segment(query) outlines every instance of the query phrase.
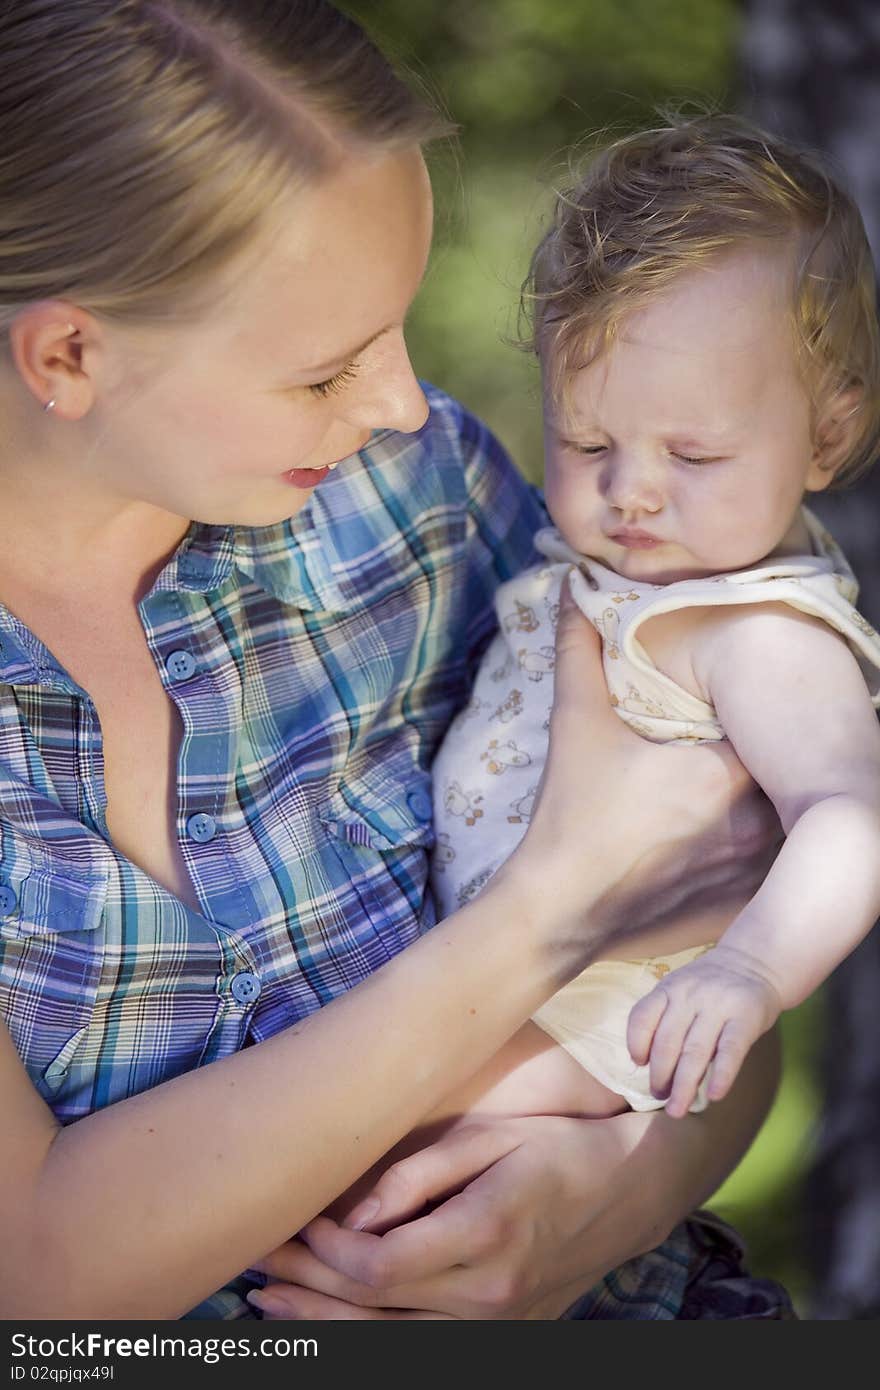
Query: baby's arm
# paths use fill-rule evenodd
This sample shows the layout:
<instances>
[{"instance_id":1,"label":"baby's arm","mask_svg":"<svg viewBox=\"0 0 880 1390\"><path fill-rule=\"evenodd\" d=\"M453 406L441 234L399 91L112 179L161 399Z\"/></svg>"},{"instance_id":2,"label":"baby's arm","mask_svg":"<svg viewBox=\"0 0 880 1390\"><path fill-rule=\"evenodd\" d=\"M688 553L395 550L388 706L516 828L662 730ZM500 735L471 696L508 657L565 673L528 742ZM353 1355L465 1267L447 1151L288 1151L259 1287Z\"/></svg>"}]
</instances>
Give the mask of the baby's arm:
<instances>
[{"instance_id":1,"label":"baby's arm","mask_svg":"<svg viewBox=\"0 0 880 1390\"><path fill-rule=\"evenodd\" d=\"M652 1091L669 1095L668 1114L684 1115L710 1062L709 1099L718 1099L727 1092L751 1044L786 1010L805 1000L864 937L880 914L880 729L859 666L845 642L824 623L780 603L705 610L694 630L694 669L740 759L774 803L788 838L765 882L710 953L669 976L631 1012L628 1041L635 1062L650 1061Z\"/></svg>"}]
</instances>

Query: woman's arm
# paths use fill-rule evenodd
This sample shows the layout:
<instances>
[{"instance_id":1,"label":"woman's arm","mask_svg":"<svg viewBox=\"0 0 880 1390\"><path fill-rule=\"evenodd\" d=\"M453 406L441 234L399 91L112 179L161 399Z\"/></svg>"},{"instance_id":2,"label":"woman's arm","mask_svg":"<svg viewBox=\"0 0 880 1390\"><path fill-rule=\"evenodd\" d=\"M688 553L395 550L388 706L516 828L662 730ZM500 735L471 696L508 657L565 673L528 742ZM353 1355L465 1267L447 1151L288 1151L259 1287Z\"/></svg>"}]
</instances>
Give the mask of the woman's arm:
<instances>
[{"instance_id":1,"label":"woman's arm","mask_svg":"<svg viewBox=\"0 0 880 1390\"><path fill-rule=\"evenodd\" d=\"M523 914L523 894L500 880L494 891L401 955L348 995L270 1040L115 1105L59 1131L47 1106L37 1097L5 1030L0 1030L0 1089L4 1119L0 1150L4 1239L0 1251L0 1309L5 1317L176 1317L307 1221L414 1125L454 1078L460 1081L481 1056L491 1052L554 984L561 964L548 949L553 936L526 924L511 927L514 907ZM563 958L572 955L562 933Z\"/></svg>"},{"instance_id":2,"label":"woman's arm","mask_svg":"<svg viewBox=\"0 0 880 1390\"><path fill-rule=\"evenodd\" d=\"M342 998L277 1037L105 1109L61 1130L34 1091L6 1033L0 1028L0 1170L4 1177L0 1207L0 1314L4 1317L177 1317L309 1221L488 1057L545 998L583 967L620 924L679 909L682 877L723 892L743 848L766 852L768 826L743 797L749 782L735 761L714 750L657 749L626 730L609 709L596 646L588 625L569 603L558 633L559 668L546 779L527 838L480 897ZM729 831L732 801L737 804L737 832Z\"/></svg>"},{"instance_id":3,"label":"woman's arm","mask_svg":"<svg viewBox=\"0 0 880 1390\"><path fill-rule=\"evenodd\" d=\"M712 1194L744 1155L770 1108L778 1080L780 1051L777 1034L771 1031L755 1046L729 1096L703 1113L672 1121L661 1111L594 1120L543 1117L469 1124L389 1168L366 1198L380 1207L355 1209L342 1226L322 1215L307 1227L301 1241L291 1241L259 1265L271 1278L266 1290L251 1296L270 1318L327 1319L397 1316L389 1309L419 1309L415 1316L450 1316L460 1318L555 1318L613 1268L660 1243L680 1220ZM400 1225L426 1204L451 1191L456 1193L427 1215ZM369 1227L388 1232L380 1236L350 1228L367 1211Z\"/></svg>"}]
</instances>

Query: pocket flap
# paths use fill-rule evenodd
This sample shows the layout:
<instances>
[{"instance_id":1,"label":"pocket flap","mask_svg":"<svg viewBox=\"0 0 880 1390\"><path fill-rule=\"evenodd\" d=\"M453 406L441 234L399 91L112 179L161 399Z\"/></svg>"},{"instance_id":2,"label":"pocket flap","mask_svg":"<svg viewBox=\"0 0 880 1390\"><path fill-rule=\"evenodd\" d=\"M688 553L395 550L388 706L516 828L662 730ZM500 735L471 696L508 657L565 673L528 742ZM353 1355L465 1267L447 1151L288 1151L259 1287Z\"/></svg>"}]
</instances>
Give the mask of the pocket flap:
<instances>
[{"instance_id":1,"label":"pocket flap","mask_svg":"<svg viewBox=\"0 0 880 1390\"><path fill-rule=\"evenodd\" d=\"M349 843L379 850L391 850L403 846L431 846L434 842L431 778L424 770L411 764L398 775L375 766L357 776L344 775L336 792L326 801L319 814L320 822L332 833Z\"/></svg>"},{"instance_id":2,"label":"pocket flap","mask_svg":"<svg viewBox=\"0 0 880 1390\"><path fill-rule=\"evenodd\" d=\"M101 855L82 853L75 859L68 853L56 850L51 841L35 842L12 834L5 826L0 841L0 932L7 940L54 933L94 929L99 925L105 904L111 850L100 844Z\"/></svg>"}]
</instances>

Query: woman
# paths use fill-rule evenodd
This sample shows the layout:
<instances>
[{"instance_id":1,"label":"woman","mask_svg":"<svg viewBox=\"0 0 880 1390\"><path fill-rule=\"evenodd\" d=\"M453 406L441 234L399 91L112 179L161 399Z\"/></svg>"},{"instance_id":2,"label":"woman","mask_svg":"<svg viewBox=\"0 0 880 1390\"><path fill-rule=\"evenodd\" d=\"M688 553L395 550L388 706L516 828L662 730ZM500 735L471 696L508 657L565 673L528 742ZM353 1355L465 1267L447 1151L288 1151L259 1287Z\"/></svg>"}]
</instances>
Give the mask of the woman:
<instances>
[{"instance_id":1,"label":"woman","mask_svg":"<svg viewBox=\"0 0 880 1390\"><path fill-rule=\"evenodd\" d=\"M760 869L771 834L730 756L642 745L608 714L589 641L573 620L560 659L558 710L569 752L553 762L523 849L479 900L398 955L433 919L424 893L429 759L491 630L493 588L526 560L539 507L485 431L439 392L428 403L406 356L402 326L428 257L432 204L420 146L441 128L351 23L320 0L81 0L23 0L0 19L4 140L0 301L9 350L0 375L4 446L0 480L7 538L0 563L3 692L0 1090L5 1111L2 1316L75 1318L245 1315L243 1270L301 1229L497 1049L537 1005L637 914L642 926L689 892L716 892ZM774 1066L771 1040L728 1102L693 1123L584 1124L548 1117L482 1138L482 1154L425 1150L437 1178L495 1172L497 1193L476 1201L471 1238L486 1248L506 1206L516 1235L466 1289L453 1273L467 1252L448 1224L407 1272L415 1308L478 1317L486 1291L529 1282L529 1295L500 1299L508 1314L557 1316L604 1271L659 1240L739 1158L770 1102ZM623 862L614 828L636 804L650 863ZM301 1284L301 1245L273 1257ZM583 683L597 689L595 724L583 729ZM680 1248L658 1262L681 1283L682 1260Z\"/></svg>"}]
</instances>

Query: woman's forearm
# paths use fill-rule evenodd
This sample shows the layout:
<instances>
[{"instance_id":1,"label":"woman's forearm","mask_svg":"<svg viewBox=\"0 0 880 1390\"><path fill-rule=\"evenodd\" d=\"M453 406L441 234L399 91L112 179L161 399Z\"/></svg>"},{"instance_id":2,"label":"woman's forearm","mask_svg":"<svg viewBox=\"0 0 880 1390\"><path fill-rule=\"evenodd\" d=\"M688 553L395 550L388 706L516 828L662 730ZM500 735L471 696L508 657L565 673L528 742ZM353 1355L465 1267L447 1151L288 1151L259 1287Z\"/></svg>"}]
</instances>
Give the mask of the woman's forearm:
<instances>
[{"instance_id":1,"label":"woman's forearm","mask_svg":"<svg viewBox=\"0 0 880 1390\"><path fill-rule=\"evenodd\" d=\"M500 874L498 884L336 1003L265 1043L103 1110L53 1135L45 1127L13 1152L21 1182L5 1164L7 1194L18 1210L4 1222L3 1316L177 1317L302 1226L413 1126L450 1086L464 1080L560 982L559 975L579 968L551 950L545 912L531 922L521 888ZM15 1060L20 1085L30 1086ZM20 1209L30 1191L29 1215Z\"/></svg>"}]
</instances>

